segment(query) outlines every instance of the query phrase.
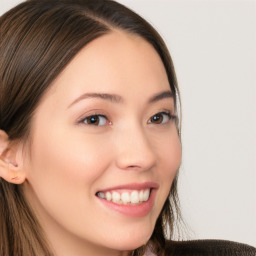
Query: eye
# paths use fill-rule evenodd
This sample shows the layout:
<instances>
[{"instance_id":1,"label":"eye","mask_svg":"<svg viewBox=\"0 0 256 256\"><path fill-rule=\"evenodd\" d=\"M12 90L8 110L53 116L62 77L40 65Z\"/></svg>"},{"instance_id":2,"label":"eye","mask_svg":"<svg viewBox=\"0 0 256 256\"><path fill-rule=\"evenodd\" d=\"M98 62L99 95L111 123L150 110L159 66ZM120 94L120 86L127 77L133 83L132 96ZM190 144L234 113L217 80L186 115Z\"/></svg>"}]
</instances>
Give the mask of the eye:
<instances>
[{"instance_id":1,"label":"eye","mask_svg":"<svg viewBox=\"0 0 256 256\"><path fill-rule=\"evenodd\" d=\"M109 124L111 123L109 122L108 121L108 120L106 116L102 115L92 115L90 116L89 116L83 119L81 122L87 125L102 126Z\"/></svg>"},{"instance_id":2,"label":"eye","mask_svg":"<svg viewBox=\"0 0 256 256\"><path fill-rule=\"evenodd\" d=\"M169 122L171 120L176 119L176 117L167 112L160 112L151 117L149 121L148 122L148 123L153 124L165 124Z\"/></svg>"}]
</instances>

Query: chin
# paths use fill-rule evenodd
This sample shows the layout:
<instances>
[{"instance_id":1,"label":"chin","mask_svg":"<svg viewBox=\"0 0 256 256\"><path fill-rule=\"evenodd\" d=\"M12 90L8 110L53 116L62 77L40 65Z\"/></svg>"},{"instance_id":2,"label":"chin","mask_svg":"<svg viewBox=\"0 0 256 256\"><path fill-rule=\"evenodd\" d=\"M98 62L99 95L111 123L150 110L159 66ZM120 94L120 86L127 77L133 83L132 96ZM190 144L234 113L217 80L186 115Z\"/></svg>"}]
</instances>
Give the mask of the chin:
<instances>
[{"instance_id":1,"label":"chin","mask_svg":"<svg viewBox=\"0 0 256 256\"><path fill-rule=\"evenodd\" d=\"M125 251L129 251L134 250L146 244L149 240L152 234L153 230L133 230L133 232L127 232L126 234L120 235L118 235L114 238L112 235L111 241L107 241L109 242L109 247L115 248L116 250ZM107 242L106 239L105 242Z\"/></svg>"}]
</instances>

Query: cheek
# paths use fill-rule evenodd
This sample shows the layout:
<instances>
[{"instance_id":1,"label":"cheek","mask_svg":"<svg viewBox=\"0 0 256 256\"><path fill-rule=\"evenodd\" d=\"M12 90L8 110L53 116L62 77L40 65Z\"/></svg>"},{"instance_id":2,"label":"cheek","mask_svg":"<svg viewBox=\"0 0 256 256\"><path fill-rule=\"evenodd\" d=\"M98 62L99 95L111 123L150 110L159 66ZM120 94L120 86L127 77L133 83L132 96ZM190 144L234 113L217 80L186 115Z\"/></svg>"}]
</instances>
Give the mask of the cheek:
<instances>
[{"instance_id":1,"label":"cheek","mask_svg":"<svg viewBox=\"0 0 256 256\"><path fill-rule=\"evenodd\" d=\"M104 147L99 147L99 143L91 138L70 136L68 132L65 133L50 134L46 137L41 136L35 138L32 148L32 165L34 166L32 174L42 175L42 177L47 177L46 172L49 176L48 178L56 177L63 180L66 178L70 182L73 180L84 182L89 182L97 178L105 168L107 164L107 160L108 156L107 151Z\"/></svg>"},{"instance_id":2,"label":"cheek","mask_svg":"<svg viewBox=\"0 0 256 256\"><path fill-rule=\"evenodd\" d=\"M170 149L165 151L165 156L167 162L168 160L168 164L171 171L171 175L174 176L178 170L180 166L181 163L182 153L180 139L178 136L178 135L173 138L170 139Z\"/></svg>"},{"instance_id":3,"label":"cheek","mask_svg":"<svg viewBox=\"0 0 256 256\"><path fill-rule=\"evenodd\" d=\"M103 146L99 146L100 141L90 138L85 138L84 135L78 137L68 136L69 133L56 129L60 133L44 133L48 136L40 135L42 136L34 136L34 140L32 144L31 157L28 167L29 170L27 179L33 190L35 197L35 201L39 200L43 207L53 215L57 214L57 212L66 211L67 202L74 208L81 207L82 209L86 208L86 204L95 196L93 192L95 182L99 179L108 167L110 159L110 151Z\"/></svg>"},{"instance_id":4,"label":"cheek","mask_svg":"<svg viewBox=\"0 0 256 256\"><path fill-rule=\"evenodd\" d=\"M181 162L182 155L182 151L181 146L180 139L177 134L177 136L174 137L170 139L170 146L169 150L166 150L164 155L166 160L167 166L167 170L166 181L168 188L169 186L168 192L169 194L169 191L173 182L174 179L179 169Z\"/></svg>"},{"instance_id":5,"label":"cheek","mask_svg":"<svg viewBox=\"0 0 256 256\"><path fill-rule=\"evenodd\" d=\"M88 206L93 204L95 196L93 192L95 183L102 175L109 165L110 157L110 151L103 146L99 147L100 140L96 140L91 138L87 138L83 135L74 137L74 135L68 136L69 133L56 129L60 133L44 133L48 135L35 136L32 145L31 156L30 160L27 164L28 170L27 180L30 187L27 192L30 201L38 212L46 212L46 216L50 216L56 221L65 225L73 230L75 226L79 231L79 225L87 220L90 220L95 213L93 210L88 211ZM72 220L69 216L73 216ZM81 214L83 218L81 221Z\"/></svg>"},{"instance_id":6,"label":"cheek","mask_svg":"<svg viewBox=\"0 0 256 256\"><path fill-rule=\"evenodd\" d=\"M159 211L157 214L159 214L170 191L171 186L179 168L181 161L181 145L180 140L177 133L175 132L169 134L165 134L165 136L158 138L155 149L158 155L158 166L157 170L158 170L156 178L159 182L160 186L159 194L157 202Z\"/></svg>"},{"instance_id":7,"label":"cheek","mask_svg":"<svg viewBox=\"0 0 256 256\"><path fill-rule=\"evenodd\" d=\"M181 161L181 156L182 156L180 139L179 138L177 132L173 133L158 140L157 149L159 162L162 167L162 172L160 171L166 178L171 177L169 178L174 177L179 168Z\"/></svg>"}]
</instances>

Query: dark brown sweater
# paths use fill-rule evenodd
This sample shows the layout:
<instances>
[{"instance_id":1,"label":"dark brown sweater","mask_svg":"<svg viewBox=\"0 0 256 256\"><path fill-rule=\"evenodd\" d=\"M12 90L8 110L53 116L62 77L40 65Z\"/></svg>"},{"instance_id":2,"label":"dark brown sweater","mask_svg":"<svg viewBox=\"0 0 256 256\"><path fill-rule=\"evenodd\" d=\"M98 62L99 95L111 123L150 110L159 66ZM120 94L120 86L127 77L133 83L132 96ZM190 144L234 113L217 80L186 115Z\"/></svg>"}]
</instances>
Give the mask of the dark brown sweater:
<instances>
[{"instance_id":1,"label":"dark brown sweater","mask_svg":"<svg viewBox=\"0 0 256 256\"><path fill-rule=\"evenodd\" d=\"M168 241L166 244L166 256L256 256L256 248L248 245L235 242L219 240L193 240L191 241Z\"/></svg>"}]
</instances>

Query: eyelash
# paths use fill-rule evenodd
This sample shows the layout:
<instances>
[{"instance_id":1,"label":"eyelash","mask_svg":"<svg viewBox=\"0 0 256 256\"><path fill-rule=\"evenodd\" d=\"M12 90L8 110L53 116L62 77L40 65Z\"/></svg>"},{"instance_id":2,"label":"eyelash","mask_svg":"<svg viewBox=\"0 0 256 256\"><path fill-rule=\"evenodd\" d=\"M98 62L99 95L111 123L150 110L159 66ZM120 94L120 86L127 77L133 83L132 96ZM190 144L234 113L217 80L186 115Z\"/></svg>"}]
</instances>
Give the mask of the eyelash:
<instances>
[{"instance_id":1,"label":"eyelash","mask_svg":"<svg viewBox=\"0 0 256 256\"><path fill-rule=\"evenodd\" d=\"M149 121L147 122L151 124L155 124L156 123L152 123L152 119L157 116L161 115L164 120L164 117L166 117L169 119L164 121L166 122L161 122L156 124L165 124L172 120L176 121L177 117L176 116L171 114L171 113L167 111L166 113L166 111L162 111L162 112L157 113L151 117Z\"/></svg>"},{"instance_id":2,"label":"eyelash","mask_svg":"<svg viewBox=\"0 0 256 256\"><path fill-rule=\"evenodd\" d=\"M108 123L107 125L111 125L112 124L105 115L98 114L95 114L88 116L84 118L80 121L78 122L86 125L98 126L102 126L106 124L101 125L103 124L100 125L92 123L90 124L89 125L88 120L95 118L95 122L98 123L99 123L102 121L98 119L103 118L105 118ZM87 123L85 122L87 119Z\"/></svg>"},{"instance_id":3,"label":"eyelash","mask_svg":"<svg viewBox=\"0 0 256 256\"><path fill-rule=\"evenodd\" d=\"M94 114L92 115L91 115L81 119L79 122L79 123L91 126L97 126L112 125L112 122L108 120L108 119L105 115L99 114ZM163 112L159 112L152 116L147 123L150 124L154 124L158 125L162 124L166 124L170 121L174 120L175 122L177 119L178 118L174 115L173 115L168 111L161 111ZM155 123L151 122L154 121L153 118L157 118L157 120L154 120L158 122L160 117L160 123ZM88 123L88 120L93 119L93 117L95 121L91 120L92 122L96 122L94 123ZM103 118L106 120L104 124L101 124L102 120L100 119ZM167 120L163 118L168 118L168 120Z\"/></svg>"}]
</instances>

